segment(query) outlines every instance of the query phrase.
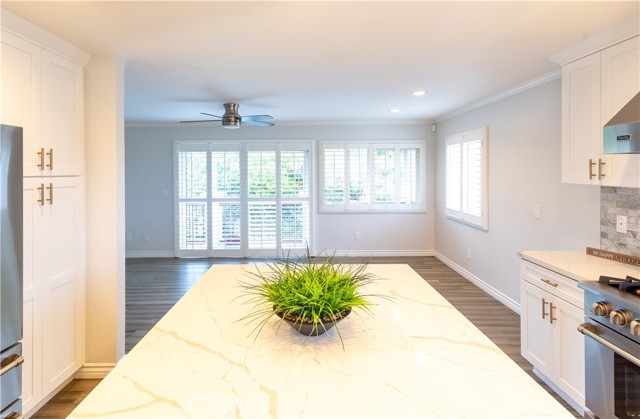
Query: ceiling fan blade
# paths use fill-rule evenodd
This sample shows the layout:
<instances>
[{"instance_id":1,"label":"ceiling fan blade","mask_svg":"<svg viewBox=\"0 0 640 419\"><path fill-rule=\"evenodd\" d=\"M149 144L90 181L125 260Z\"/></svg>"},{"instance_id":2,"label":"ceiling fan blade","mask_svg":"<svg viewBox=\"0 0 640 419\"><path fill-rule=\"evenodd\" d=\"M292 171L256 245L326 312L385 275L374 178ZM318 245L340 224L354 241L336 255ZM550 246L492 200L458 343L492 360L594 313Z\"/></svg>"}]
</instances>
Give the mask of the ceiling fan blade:
<instances>
[{"instance_id":1,"label":"ceiling fan blade","mask_svg":"<svg viewBox=\"0 0 640 419\"><path fill-rule=\"evenodd\" d=\"M269 120L274 118L270 115L247 115L245 116L241 116L243 122L248 120L249 121L255 121L263 119L267 119Z\"/></svg>"},{"instance_id":2,"label":"ceiling fan blade","mask_svg":"<svg viewBox=\"0 0 640 419\"><path fill-rule=\"evenodd\" d=\"M221 120L188 120L186 121L178 121L181 123L189 123L206 122L221 122Z\"/></svg>"},{"instance_id":3,"label":"ceiling fan blade","mask_svg":"<svg viewBox=\"0 0 640 419\"><path fill-rule=\"evenodd\" d=\"M260 126L263 127L271 127L275 125L276 124L268 122L262 121L257 121L249 119L250 120L244 120L244 116L242 120L242 125Z\"/></svg>"},{"instance_id":4,"label":"ceiling fan blade","mask_svg":"<svg viewBox=\"0 0 640 419\"><path fill-rule=\"evenodd\" d=\"M203 112L200 113L200 114L213 117L222 119L222 116L215 115Z\"/></svg>"}]
</instances>

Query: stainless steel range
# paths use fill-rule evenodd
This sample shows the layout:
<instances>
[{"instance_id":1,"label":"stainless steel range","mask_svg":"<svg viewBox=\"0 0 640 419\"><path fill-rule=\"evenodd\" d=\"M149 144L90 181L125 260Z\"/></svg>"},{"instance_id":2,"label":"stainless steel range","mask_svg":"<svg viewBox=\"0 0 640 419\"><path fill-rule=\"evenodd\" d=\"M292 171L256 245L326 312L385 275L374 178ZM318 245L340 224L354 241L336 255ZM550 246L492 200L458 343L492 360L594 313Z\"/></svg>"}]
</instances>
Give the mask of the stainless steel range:
<instances>
[{"instance_id":1,"label":"stainless steel range","mask_svg":"<svg viewBox=\"0 0 640 419\"><path fill-rule=\"evenodd\" d=\"M640 418L640 279L629 277L624 279L601 276L598 282L582 282L578 286L584 290L585 304L585 323L579 326L578 330L585 335L585 403L591 417L624 419L631 418Z\"/></svg>"}]
</instances>

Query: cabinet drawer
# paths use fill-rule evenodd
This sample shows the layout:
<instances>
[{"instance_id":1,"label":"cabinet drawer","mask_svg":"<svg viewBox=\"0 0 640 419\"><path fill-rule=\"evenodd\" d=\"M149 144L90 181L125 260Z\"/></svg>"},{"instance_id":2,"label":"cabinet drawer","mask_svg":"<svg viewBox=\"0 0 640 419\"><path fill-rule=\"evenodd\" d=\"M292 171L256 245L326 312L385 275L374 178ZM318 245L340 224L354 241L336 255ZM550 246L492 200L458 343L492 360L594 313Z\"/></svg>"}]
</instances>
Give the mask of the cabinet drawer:
<instances>
[{"instance_id":1,"label":"cabinet drawer","mask_svg":"<svg viewBox=\"0 0 640 419\"><path fill-rule=\"evenodd\" d=\"M521 278L526 281L568 302L577 307L582 309L584 300L583 291L577 287L578 282L572 279L527 261L522 261L521 266Z\"/></svg>"}]
</instances>

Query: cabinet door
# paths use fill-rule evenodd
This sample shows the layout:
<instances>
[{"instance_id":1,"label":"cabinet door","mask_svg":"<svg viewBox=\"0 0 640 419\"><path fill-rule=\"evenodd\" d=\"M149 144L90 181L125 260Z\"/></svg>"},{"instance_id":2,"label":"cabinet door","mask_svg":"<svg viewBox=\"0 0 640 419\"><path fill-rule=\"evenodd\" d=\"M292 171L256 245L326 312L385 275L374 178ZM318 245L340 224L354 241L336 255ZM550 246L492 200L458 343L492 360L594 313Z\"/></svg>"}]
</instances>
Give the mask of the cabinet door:
<instances>
[{"instance_id":1,"label":"cabinet door","mask_svg":"<svg viewBox=\"0 0 640 419\"><path fill-rule=\"evenodd\" d=\"M18 126L23 127L24 176L40 175L41 171L38 167L39 159L37 153L40 149L41 137L40 105L41 101L41 50L42 49L2 29L1 72L1 114L2 124Z\"/></svg>"},{"instance_id":2,"label":"cabinet door","mask_svg":"<svg viewBox=\"0 0 640 419\"><path fill-rule=\"evenodd\" d=\"M532 365L549 377L552 371L553 341L553 329L549 324L549 304L551 296L546 292L521 279L521 353Z\"/></svg>"},{"instance_id":3,"label":"cabinet door","mask_svg":"<svg viewBox=\"0 0 640 419\"><path fill-rule=\"evenodd\" d=\"M42 208L42 249L40 261L43 299L43 331L42 356L44 393L47 394L61 384L81 367L84 359L83 347L84 339L84 268L82 263L83 223L83 194L82 179L74 177L49 178L49 183L45 183L45 204Z\"/></svg>"},{"instance_id":4,"label":"cabinet door","mask_svg":"<svg viewBox=\"0 0 640 419\"><path fill-rule=\"evenodd\" d=\"M577 326L584 322L584 313L582 309L560 299L555 299L552 303L554 308L553 312L555 319L553 323L554 333L554 368L553 380L570 398L583 407L585 403L584 397L585 387L584 342L584 336L577 331Z\"/></svg>"},{"instance_id":5,"label":"cabinet door","mask_svg":"<svg viewBox=\"0 0 640 419\"><path fill-rule=\"evenodd\" d=\"M640 37L636 37L602 51L601 56L602 81L601 90L602 94L601 113L601 125L603 126L634 96L640 91ZM635 187L640 187L640 155L630 155L610 155L610 166L609 175L603 179L603 184L614 186Z\"/></svg>"},{"instance_id":6,"label":"cabinet door","mask_svg":"<svg viewBox=\"0 0 640 419\"><path fill-rule=\"evenodd\" d=\"M593 173L598 174L598 160L601 155L600 97L600 59L599 54L594 54L564 66L562 70L562 181L568 183L593 184L599 184L598 176L590 178L589 163L590 159L597 164L593 168ZM606 177L606 170L609 165L605 164L602 168Z\"/></svg>"},{"instance_id":7,"label":"cabinet door","mask_svg":"<svg viewBox=\"0 0 640 419\"><path fill-rule=\"evenodd\" d=\"M42 398L41 376L42 366L41 362L42 346L42 309L41 282L36 274L37 266L35 262L39 257L39 238L41 234L41 224L40 193L38 189L42 184L37 178L25 178L23 182L23 280L23 339L22 343L24 362L22 368L22 388L23 412L28 413Z\"/></svg>"},{"instance_id":8,"label":"cabinet door","mask_svg":"<svg viewBox=\"0 0 640 419\"><path fill-rule=\"evenodd\" d=\"M42 145L47 153L45 157L46 173L57 176L82 175L83 165L83 78L82 67L64 58L43 50L42 57Z\"/></svg>"}]
</instances>

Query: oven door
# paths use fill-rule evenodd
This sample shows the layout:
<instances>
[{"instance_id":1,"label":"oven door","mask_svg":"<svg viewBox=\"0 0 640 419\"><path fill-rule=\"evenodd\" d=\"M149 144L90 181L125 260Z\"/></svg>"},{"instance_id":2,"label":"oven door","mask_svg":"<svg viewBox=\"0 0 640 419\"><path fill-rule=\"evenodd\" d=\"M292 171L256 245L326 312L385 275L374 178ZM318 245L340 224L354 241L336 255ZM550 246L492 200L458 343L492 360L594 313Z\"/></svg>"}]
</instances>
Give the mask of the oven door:
<instances>
[{"instance_id":1,"label":"oven door","mask_svg":"<svg viewBox=\"0 0 640 419\"><path fill-rule=\"evenodd\" d=\"M640 359L638 355L640 351L639 344L601 325L592 323L586 323L579 326L579 331L585 335L585 405L597 417L604 419L614 418L621 419L640 418Z\"/></svg>"}]
</instances>

